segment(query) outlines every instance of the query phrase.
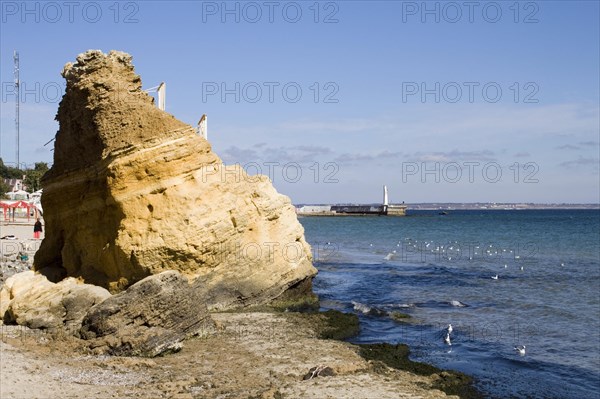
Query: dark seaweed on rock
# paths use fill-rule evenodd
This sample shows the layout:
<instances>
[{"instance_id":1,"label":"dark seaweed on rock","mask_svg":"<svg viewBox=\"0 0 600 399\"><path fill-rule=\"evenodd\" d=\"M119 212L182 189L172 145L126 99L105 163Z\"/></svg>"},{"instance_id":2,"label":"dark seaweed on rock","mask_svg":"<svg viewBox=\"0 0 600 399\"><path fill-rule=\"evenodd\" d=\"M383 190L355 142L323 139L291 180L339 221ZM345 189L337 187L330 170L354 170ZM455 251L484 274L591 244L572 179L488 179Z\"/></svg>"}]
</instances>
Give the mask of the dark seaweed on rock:
<instances>
[{"instance_id":1,"label":"dark seaweed on rock","mask_svg":"<svg viewBox=\"0 0 600 399\"><path fill-rule=\"evenodd\" d=\"M474 399L483 398L483 395L474 388L472 378L462 373L454 371L445 371L431 365L425 363L409 360L410 350L406 344L399 344L395 345L386 343L379 343L377 344L359 344L359 353L364 359L375 361L375 371L385 372L385 370L380 367L382 364L389 367L410 372L415 374L427 376L437 375L437 379L433 387L441 390L450 395L457 395L463 398Z\"/></svg>"}]
</instances>

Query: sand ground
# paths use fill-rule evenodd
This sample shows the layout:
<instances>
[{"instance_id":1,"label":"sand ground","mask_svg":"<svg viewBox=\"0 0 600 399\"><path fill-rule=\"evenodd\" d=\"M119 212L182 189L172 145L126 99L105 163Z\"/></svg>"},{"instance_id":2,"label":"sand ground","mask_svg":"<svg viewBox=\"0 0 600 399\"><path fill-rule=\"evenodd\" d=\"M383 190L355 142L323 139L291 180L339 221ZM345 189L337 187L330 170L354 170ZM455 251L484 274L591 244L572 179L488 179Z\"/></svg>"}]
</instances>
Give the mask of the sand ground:
<instances>
[{"instance_id":1,"label":"sand ground","mask_svg":"<svg viewBox=\"0 0 600 399\"><path fill-rule=\"evenodd\" d=\"M16 236L20 240L33 240L33 227L35 222L35 218L31 218L30 221L23 220L15 223L12 222L0 221L0 237L11 234ZM45 228L41 235L42 240L43 239L45 230ZM43 219L42 222L43 225Z\"/></svg>"}]
</instances>

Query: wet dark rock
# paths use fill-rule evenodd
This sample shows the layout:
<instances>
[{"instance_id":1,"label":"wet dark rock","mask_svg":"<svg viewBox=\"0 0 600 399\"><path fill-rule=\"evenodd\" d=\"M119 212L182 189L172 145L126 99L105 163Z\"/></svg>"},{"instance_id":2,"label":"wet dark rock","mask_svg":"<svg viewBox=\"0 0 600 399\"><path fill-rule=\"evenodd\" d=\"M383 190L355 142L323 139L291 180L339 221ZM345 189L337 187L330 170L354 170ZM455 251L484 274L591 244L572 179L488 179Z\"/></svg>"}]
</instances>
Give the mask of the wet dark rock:
<instances>
[{"instance_id":1,"label":"wet dark rock","mask_svg":"<svg viewBox=\"0 0 600 399\"><path fill-rule=\"evenodd\" d=\"M425 363L409 360L410 350L406 344L399 344L395 345L386 343L379 343L377 344L359 344L359 354L367 360L373 361L373 368L376 372L385 373L385 366L400 370L408 371L415 374L427 376L435 376L435 381L432 387L443 391L449 395L457 395L461 398L483 398L483 395L473 387L473 379L465 374L459 372L447 370L443 370L431 365Z\"/></svg>"},{"instance_id":2,"label":"wet dark rock","mask_svg":"<svg viewBox=\"0 0 600 399\"><path fill-rule=\"evenodd\" d=\"M360 330L359 318L355 314L345 313L334 310L329 310L320 314L324 321L324 325L320 331L320 338L326 339L345 340L358 334Z\"/></svg>"}]
</instances>

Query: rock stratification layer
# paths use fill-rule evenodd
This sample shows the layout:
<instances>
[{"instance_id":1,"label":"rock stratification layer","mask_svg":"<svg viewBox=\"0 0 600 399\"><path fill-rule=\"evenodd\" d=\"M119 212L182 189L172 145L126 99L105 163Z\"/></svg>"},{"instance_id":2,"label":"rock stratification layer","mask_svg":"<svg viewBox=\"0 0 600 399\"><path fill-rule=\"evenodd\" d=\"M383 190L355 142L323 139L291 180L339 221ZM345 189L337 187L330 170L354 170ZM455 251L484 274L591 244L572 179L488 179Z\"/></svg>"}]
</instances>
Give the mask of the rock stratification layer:
<instances>
[{"instance_id":1,"label":"rock stratification layer","mask_svg":"<svg viewBox=\"0 0 600 399\"><path fill-rule=\"evenodd\" d=\"M105 352L113 355L126 356L138 355L152 357L171 351L180 350L183 339L214 329L214 324L203 302L202 293L188 284L188 280L177 271L167 271L156 275L150 276L134 284L126 290L111 297L91 308L82 321L80 337L92 341L90 346L100 353Z\"/></svg>"},{"instance_id":2,"label":"rock stratification layer","mask_svg":"<svg viewBox=\"0 0 600 399\"><path fill-rule=\"evenodd\" d=\"M288 197L278 194L266 176L248 176L240 166L224 166L207 141L195 133L195 129L154 106L152 98L142 90L140 77L134 72L130 56L120 52L89 51L78 56L76 64L66 64L62 73L68 83L57 116L60 126L56 136L53 167L42 179L46 236L35 258L34 267L55 281L65 276L82 277L85 282L103 286L116 293L147 276L174 269L195 281L194 286L206 292L209 308L222 309L265 302L278 297L291 287L305 287L315 274L310 249Z\"/></svg>"}]
</instances>

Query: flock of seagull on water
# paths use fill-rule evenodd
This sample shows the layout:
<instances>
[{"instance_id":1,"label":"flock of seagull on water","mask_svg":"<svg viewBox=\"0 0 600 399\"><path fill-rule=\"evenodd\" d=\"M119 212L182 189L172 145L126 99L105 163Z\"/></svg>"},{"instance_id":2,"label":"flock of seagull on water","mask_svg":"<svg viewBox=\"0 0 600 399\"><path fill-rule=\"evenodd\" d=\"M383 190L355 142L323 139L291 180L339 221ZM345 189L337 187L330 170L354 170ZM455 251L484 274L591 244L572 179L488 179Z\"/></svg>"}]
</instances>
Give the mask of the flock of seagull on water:
<instances>
[{"instance_id":1,"label":"flock of seagull on water","mask_svg":"<svg viewBox=\"0 0 600 399\"><path fill-rule=\"evenodd\" d=\"M453 331L452 323L447 325L449 326L445 329L444 342L446 345L451 346L452 344L451 339L451 335ZM524 345L519 345L514 347L514 350L521 356L525 356L526 352L526 346Z\"/></svg>"},{"instance_id":2,"label":"flock of seagull on water","mask_svg":"<svg viewBox=\"0 0 600 399\"><path fill-rule=\"evenodd\" d=\"M450 251L454 251L459 257L461 251L460 246L457 241L447 246L441 245L435 245L433 241L424 241L420 249L417 241L414 241L410 238L404 238L413 249L426 250L435 254L447 254L447 258L450 262L453 258L449 255ZM505 253L512 254L512 250L503 249L500 251L496 249L490 244L486 249L479 252L476 251L481 249L480 246L475 246L474 249L473 255L485 254L489 256L501 256ZM445 329L444 342L447 346L452 346L451 336L453 329L452 325L448 323L448 327ZM514 350L521 356L525 356L526 352L526 345L519 345L514 347ZM394 250L384 257L384 260L388 261L393 259L396 255L398 251ZM493 280L498 280L500 275L496 274L490 277ZM521 256L517 255L513 255L515 260L519 260ZM398 241L397 247L401 247L402 241ZM520 271L524 271L524 267L520 265ZM473 260L473 256L469 256L469 261ZM508 264L504 264L504 268L508 269ZM369 247L373 247L372 242ZM563 262L560 266L564 266Z\"/></svg>"},{"instance_id":3,"label":"flock of seagull on water","mask_svg":"<svg viewBox=\"0 0 600 399\"><path fill-rule=\"evenodd\" d=\"M425 241L420 244L423 244L419 247L419 241L414 241L408 237L403 240L407 242L406 244L418 251L427 251L433 254L445 254L448 261L452 260L452 251L457 254L455 257L460 258L461 254L460 244L456 240L453 244L443 245L435 244L434 241ZM505 249L497 249L491 244L484 249L475 245L473 255L502 256L506 254L513 254L513 250ZM393 250L384 257L384 260L389 261L393 259L397 254L397 250ZM496 275L491 276L491 279L496 280L500 279L497 273ZM514 259L518 261L521 257L518 255L514 255ZM403 241L399 241L395 246L400 247ZM468 260L472 262L473 256L469 256ZM524 271L524 266L520 266L520 271ZM508 264L504 264L504 268L508 269ZM372 242L369 247L373 247ZM560 266L564 266L563 262Z\"/></svg>"}]
</instances>

